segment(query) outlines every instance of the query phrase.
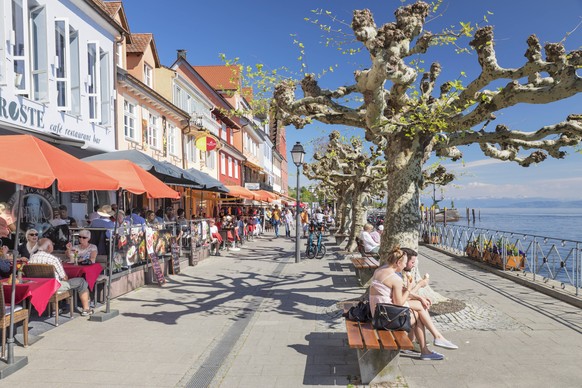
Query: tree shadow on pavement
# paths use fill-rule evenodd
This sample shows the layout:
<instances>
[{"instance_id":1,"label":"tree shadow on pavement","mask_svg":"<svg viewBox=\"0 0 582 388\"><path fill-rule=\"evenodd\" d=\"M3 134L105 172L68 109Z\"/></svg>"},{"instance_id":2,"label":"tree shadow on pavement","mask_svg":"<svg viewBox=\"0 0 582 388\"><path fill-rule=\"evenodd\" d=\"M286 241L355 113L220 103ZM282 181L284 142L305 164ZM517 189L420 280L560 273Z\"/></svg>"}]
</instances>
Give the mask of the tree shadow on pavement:
<instances>
[{"instance_id":1,"label":"tree shadow on pavement","mask_svg":"<svg viewBox=\"0 0 582 388\"><path fill-rule=\"evenodd\" d=\"M306 356L303 385L332 385L345 386L359 381L359 369L356 351L347 345L347 335L343 333L312 332L305 337L309 344L293 344L287 346Z\"/></svg>"}]
</instances>

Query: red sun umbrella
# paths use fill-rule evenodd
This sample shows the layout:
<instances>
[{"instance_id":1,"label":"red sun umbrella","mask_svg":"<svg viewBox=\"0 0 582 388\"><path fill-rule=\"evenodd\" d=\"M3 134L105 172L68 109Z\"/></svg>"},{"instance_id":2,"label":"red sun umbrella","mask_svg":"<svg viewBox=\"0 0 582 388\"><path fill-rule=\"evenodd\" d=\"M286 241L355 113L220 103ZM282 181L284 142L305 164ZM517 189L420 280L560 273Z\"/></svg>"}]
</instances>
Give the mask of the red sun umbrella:
<instances>
[{"instance_id":1,"label":"red sun umbrella","mask_svg":"<svg viewBox=\"0 0 582 388\"><path fill-rule=\"evenodd\" d=\"M176 199L180 198L180 194L176 191L172 189L160 180L133 162L126 160L97 160L85 162L119 181L121 188L135 194L141 194L146 193L148 198L169 198Z\"/></svg>"},{"instance_id":2,"label":"red sun umbrella","mask_svg":"<svg viewBox=\"0 0 582 388\"><path fill-rule=\"evenodd\" d=\"M37 188L48 188L56 179L58 190L63 192L97 190L116 190L120 187L117 180L69 154L31 135L8 135L0 137L0 148L2 152L2 160L0 164L0 179L22 185Z\"/></svg>"},{"instance_id":3,"label":"red sun umbrella","mask_svg":"<svg viewBox=\"0 0 582 388\"><path fill-rule=\"evenodd\" d=\"M20 185L38 188L49 188L56 180L58 189L63 192L97 190L118 190L119 182L113 178L101 172L90 165L59 149L31 135L6 135L0 137L0 148L2 152L2 158L0 162L0 179ZM10 313L10 326L8 344L7 361L8 365L15 365L19 368L26 363L15 362L13 347L14 343L13 316L14 312L13 308ZM20 193L17 207L17 230L20 230L20 215L23 195ZM14 244L12 278L16 278L17 243ZM15 281L11 288L11 306L15 303Z\"/></svg>"}]
</instances>

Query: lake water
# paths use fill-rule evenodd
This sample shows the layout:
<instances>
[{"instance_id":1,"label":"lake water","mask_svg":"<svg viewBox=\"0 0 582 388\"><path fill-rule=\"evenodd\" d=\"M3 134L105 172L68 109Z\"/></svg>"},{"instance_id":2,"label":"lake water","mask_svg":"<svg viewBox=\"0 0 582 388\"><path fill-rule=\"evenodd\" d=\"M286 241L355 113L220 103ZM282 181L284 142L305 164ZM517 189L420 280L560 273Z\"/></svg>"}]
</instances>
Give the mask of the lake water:
<instances>
[{"instance_id":1,"label":"lake water","mask_svg":"<svg viewBox=\"0 0 582 388\"><path fill-rule=\"evenodd\" d=\"M463 218L455 224L487 229L497 231L515 232L519 233L569 240L582 241L582 209L552 208L484 208L480 209L475 209L476 217L475 224L472 220L468 223L463 209L458 209Z\"/></svg>"}]
</instances>

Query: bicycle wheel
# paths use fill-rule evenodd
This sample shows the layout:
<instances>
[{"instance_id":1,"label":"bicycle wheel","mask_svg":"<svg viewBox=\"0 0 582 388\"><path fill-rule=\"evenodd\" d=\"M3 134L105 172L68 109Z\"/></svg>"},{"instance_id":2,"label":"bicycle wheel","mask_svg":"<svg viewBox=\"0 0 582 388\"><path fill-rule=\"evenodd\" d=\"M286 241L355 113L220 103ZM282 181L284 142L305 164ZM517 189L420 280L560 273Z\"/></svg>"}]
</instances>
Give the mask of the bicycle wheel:
<instances>
[{"instance_id":1,"label":"bicycle wheel","mask_svg":"<svg viewBox=\"0 0 582 388\"><path fill-rule=\"evenodd\" d=\"M312 259L316 257L317 249L316 245L312 243L310 245L309 243L307 247L306 254L308 259Z\"/></svg>"},{"instance_id":2,"label":"bicycle wheel","mask_svg":"<svg viewBox=\"0 0 582 388\"><path fill-rule=\"evenodd\" d=\"M326 246L322 244L321 243L320 248L317 252L316 256L314 256L318 259L320 259L324 257L326 253Z\"/></svg>"}]
</instances>

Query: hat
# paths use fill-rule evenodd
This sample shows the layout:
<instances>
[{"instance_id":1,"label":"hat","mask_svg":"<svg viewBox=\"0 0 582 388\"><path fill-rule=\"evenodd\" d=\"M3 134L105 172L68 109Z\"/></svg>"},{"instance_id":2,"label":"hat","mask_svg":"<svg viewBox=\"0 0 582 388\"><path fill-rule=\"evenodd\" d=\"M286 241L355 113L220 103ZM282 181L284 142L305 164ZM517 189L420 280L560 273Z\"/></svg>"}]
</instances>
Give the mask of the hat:
<instances>
[{"instance_id":1,"label":"hat","mask_svg":"<svg viewBox=\"0 0 582 388\"><path fill-rule=\"evenodd\" d=\"M97 211L97 212L100 216L105 217L113 216L115 213L115 211L113 211L110 205L102 205Z\"/></svg>"},{"instance_id":2,"label":"hat","mask_svg":"<svg viewBox=\"0 0 582 388\"><path fill-rule=\"evenodd\" d=\"M380 231L383 231L384 230L384 226L383 225L379 225L377 229Z\"/></svg>"}]
</instances>

